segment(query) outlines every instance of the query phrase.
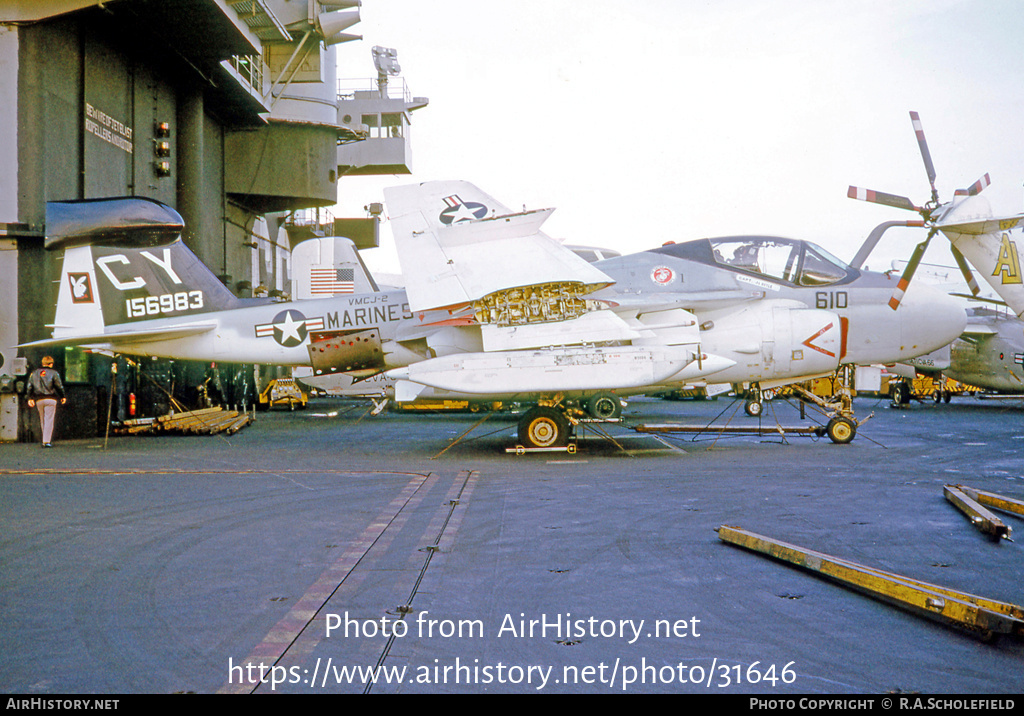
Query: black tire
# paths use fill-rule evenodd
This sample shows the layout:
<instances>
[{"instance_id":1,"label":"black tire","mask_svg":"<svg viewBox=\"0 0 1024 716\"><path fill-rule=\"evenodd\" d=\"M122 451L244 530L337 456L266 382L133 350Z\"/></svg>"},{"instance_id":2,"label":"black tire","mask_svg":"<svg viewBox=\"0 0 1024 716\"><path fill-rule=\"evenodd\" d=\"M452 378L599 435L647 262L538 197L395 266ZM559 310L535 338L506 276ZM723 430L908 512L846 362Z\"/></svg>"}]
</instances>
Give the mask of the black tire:
<instances>
[{"instance_id":1,"label":"black tire","mask_svg":"<svg viewBox=\"0 0 1024 716\"><path fill-rule=\"evenodd\" d=\"M746 414L752 417L760 417L763 412L763 401L750 399L746 401L744 408Z\"/></svg>"},{"instance_id":2,"label":"black tire","mask_svg":"<svg viewBox=\"0 0 1024 716\"><path fill-rule=\"evenodd\" d=\"M908 386L904 383L898 383L892 388L891 395L891 401L894 406L898 406L908 404L910 401L910 391Z\"/></svg>"},{"instance_id":3,"label":"black tire","mask_svg":"<svg viewBox=\"0 0 1024 716\"><path fill-rule=\"evenodd\" d=\"M588 414L595 419L606 420L610 420L620 418L622 411L622 405L618 397L610 393L600 393L588 398L585 404Z\"/></svg>"},{"instance_id":4,"label":"black tire","mask_svg":"<svg viewBox=\"0 0 1024 716\"><path fill-rule=\"evenodd\" d=\"M528 411L519 422L518 427L519 444L527 448L537 448L564 447L568 444L570 427L568 419L558 409L542 406L537 406Z\"/></svg>"},{"instance_id":5,"label":"black tire","mask_svg":"<svg viewBox=\"0 0 1024 716\"><path fill-rule=\"evenodd\" d=\"M827 435L833 443L840 444L848 444L853 440L856 434L856 425L852 420L842 417L831 418L826 427Z\"/></svg>"}]
</instances>

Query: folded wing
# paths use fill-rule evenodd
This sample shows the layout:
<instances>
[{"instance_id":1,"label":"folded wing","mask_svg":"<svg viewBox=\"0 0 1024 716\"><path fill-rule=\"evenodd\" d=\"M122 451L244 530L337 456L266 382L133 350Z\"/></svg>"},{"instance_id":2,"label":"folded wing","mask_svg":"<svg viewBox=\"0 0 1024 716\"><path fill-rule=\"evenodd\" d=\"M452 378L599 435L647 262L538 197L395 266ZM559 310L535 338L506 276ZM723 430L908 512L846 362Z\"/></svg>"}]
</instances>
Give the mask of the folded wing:
<instances>
[{"instance_id":1,"label":"folded wing","mask_svg":"<svg viewBox=\"0 0 1024 716\"><path fill-rule=\"evenodd\" d=\"M384 191L411 308L415 312L482 301L503 291L544 285L554 292L579 297L614 283L609 277L542 232L539 228L554 210L548 209L515 213L468 182L444 181L397 187Z\"/></svg>"}]
</instances>

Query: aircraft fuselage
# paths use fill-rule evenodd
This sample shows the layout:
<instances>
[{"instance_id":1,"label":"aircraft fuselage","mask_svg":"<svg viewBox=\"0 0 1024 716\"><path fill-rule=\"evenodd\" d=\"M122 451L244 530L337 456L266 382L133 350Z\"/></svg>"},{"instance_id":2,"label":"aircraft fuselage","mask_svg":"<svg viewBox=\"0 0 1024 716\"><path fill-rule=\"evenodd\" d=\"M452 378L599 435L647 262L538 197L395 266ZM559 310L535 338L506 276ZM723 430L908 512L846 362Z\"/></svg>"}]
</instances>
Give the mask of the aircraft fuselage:
<instances>
[{"instance_id":1,"label":"aircraft fuselage","mask_svg":"<svg viewBox=\"0 0 1024 716\"><path fill-rule=\"evenodd\" d=\"M108 325L108 339L132 354L170 358L185 356L195 360L290 366L303 366L311 363L308 348L310 334L320 332L346 332L374 328L379 329L383 341L393 340L397 327L402 320L412 320L404 290L298 301L263 303L190 316L189 322L214 324L212 329L195 335L163 340L132 340L130 345L118 343L117 332L132 328L133 324ZM162 318L146 321L146 328L158 330L163 326L182 325L181 318Z\"/></svg>"},{"instance_id":2,"label":"aircraft fuselage","mask_svg":"<svg viewBox=\"0 0 1024 716\"><path fill-rule=\"evenodd\" d=\"M973 333L969 331L952 344L950 367L944 371L945 375L966 384L1002 393L1024 393L1024 321L1011 316L998 316L991 312L987 315L976 316L976 320L989 328L992 333Z\"/></svg>"},{"instance_id":3,"label":"aircraft fuselage","mask_svg":"<svg viewBox=\"0 0 1024 716\"><path fill-rule=\"evenodd\" d=\"M820 373L801 366L810 358L835 357L835 365L897 362L927 353L951 342L962 332L967 318L960 302L927 285L913 285L896 311L887 305L898 278L850 268L811 243L771 237L729 237L667 245L651 251L599 261L596 266L617 281L615 286L594 295L612 301L675 305L693 312L701 323L701 344L707 351L737 360L737 366L715 378L727 383ZM725 333L725 340L716 340L716 333L746 305L753 307L764 301L774 301L779 307L802 308L802 318L791 330L765 330L755 321L741 330L749 345L737 340L736 331Z\"/></svg>"}]
</instances>

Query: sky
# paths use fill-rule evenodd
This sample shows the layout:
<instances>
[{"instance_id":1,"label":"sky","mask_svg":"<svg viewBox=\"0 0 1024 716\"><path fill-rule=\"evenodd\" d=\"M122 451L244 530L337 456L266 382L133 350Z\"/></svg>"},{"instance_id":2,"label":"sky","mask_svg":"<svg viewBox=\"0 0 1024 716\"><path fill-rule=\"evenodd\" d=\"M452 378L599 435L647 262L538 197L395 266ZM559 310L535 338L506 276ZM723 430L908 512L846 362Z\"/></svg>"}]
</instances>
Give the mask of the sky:
<instances>
[{"instance_id":1,"label":"sky","mask_svg":"<svg viewBox=\"0 0 1024 716\"><path fill-rule=\"evenodd\" d=\"M383 199L383 187L432 180L467 179L508 206L557 209L542 229L553 238L632 253L673 241L739 234L777 235L812 241L849 261L872 229L883 221L919 218L913 213L847 198L849 185L906 196L920 206L930 198L930 187L908 112L919 112L938 177L936 185L943 201L989 172L993 183L984 192L998 215L1024 212L1024 15L1017 0L817 0L803 4L785 0L519 0L513 4L474 0L363 0L360 23L351 29L365 39L339 46L339 77L373 77L372 46L395 47L409 91L431 101L411 116L412 175L343 178L335 216L364 216L363 206ZM885 271L894 259L906 259L925 233L922 229L890 229L866 265ZM389 224L383 224L380 248L362 253L373 271L398 270ZM953 266L946 241L932 241L925 262Z\"/></svg>"}]
</instances>

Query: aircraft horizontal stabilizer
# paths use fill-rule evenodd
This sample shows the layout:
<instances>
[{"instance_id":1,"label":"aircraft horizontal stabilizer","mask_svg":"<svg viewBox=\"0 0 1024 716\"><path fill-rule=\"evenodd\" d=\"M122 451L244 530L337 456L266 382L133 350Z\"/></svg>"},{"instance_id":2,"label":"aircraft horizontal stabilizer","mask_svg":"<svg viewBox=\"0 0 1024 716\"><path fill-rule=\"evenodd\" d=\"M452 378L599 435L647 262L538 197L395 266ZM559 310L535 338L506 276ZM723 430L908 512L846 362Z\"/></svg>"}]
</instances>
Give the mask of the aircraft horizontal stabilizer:
<instances>
[{"instance_id":1,"label":"aircraft horizontal stabilizer","mask_svg":"<svg viewBox=\"0 0 1024 716\"><path fill-rule=\"evenodd\" d=\"M181 215L174 209L153 199L139 197L109 198L47 203L45 248L52 250L100 242L103 246L153 246L171 243L180 235L184 225Z\"/></svg>"},{"instance_id":2,"label":"aircraft horizontal stabilizer","mask_svg":"<svg viewBox=\"0 0 1024 716\"><path fill-rule=\"evenodd\" d=\"M979 337L984 336L998 335L998 331L989 324L979 323L971 323L969 322L963 332L963 335L970 336L975 336Z\"/></svg>"},{"instance_id":3,"label":"aircraft horizontal stabilizer","mask_svg":"<svg viewBox=\"0 0 1024 716\"><path fill-rule=\"evenodd\" d=\"M21 344L17 348L36 348L60 346L94 346L111 347L116 350L118 346L129 346L135 343L144 342L152 342L177 339L200 334L213 330L218 326L215 322L182 325L165 328L136 331L128 331L82 335L68 335Z\"/></svg>"}]
</instances>

